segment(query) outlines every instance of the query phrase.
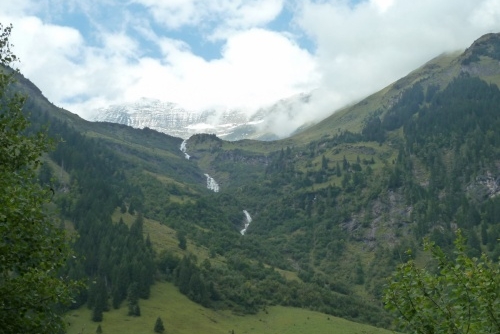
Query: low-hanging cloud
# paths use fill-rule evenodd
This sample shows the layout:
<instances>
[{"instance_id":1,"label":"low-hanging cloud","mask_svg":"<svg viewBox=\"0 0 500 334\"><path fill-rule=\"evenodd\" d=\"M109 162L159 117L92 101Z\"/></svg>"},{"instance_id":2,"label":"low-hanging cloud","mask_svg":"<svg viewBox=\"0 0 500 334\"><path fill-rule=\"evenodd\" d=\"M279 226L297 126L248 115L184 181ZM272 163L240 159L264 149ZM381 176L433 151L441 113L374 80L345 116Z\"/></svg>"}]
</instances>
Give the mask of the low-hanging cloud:
<instances>
[{"instance_id":1,"label":"low-hanging cloud","mask_svg":"<svg viewBox=\"0 0 500 334\"><path fill-rule=\"evenodd\" d=\"M97 108L147 97L174 102L189 109L217 108L224 110L235 108L247 110L250 114L281 99L303 93L310 95L306 103L300 99L291 99L294 103L282 104L270 119L275 133L285 136L303 123L318 121L345 105L386 86L440 53L465 48L483 34L500 31L500 0L379 0L357 1L335 0L326 1L242 0L176 0L172 1L148 0L132 0L134 12L118 0L95 1L71 0L64 7L57 0L18 0L0 8L0 22L14 24L12 41L22 61L19 67L24 74L42 89L45 95L56 104L86 117ZM173 36L186 27L194 29L202 43L218 43L221 47L219 56L208 60L192 50L189 44ZM75 27L60 23L52 17L64 15L65 10L74 13L80 11L88 17L94 30L85 34ZM287 8L293 29L271 30L268 25ZM114 10L115 18L109 22L97 22L100 3ZM314 47L305 48L296 33L313 41ZM49 13L51 8L57 9L57 13Z\"/></svg>"},{"instance_id":2,"label":"low-hanging cloud","mask_svg":"<svg viewBox=\"0 0 500 334\"><path fill-rule=\"evenodd\" d=\"M500 1L485 0L481 1L461 0L445 1L423 0L371 0L353 4L346 1L304 1L297 16L297 22L316 43L317 47L315 54L318 68L322 75L321 87L326 91L332 91L341 96L340 105L330 106L336 108L367 95L387 85L410 72L432 58L444 52L464 49L483 33L500 30Z\"/></svg>"}]
</instances>

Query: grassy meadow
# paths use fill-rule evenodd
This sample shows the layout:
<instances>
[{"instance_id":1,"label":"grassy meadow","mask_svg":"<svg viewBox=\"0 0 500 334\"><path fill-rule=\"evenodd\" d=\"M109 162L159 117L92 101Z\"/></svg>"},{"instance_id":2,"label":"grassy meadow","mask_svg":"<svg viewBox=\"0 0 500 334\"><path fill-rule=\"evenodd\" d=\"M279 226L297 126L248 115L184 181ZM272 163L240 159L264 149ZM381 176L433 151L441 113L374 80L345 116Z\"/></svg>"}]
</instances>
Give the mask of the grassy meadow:
<instances>
[{"instance_id":1,"label":"grassy meadow","mask_svg":"<svg viewBox=\"0 0 500 334\"><path fill-rule=\"evenodd\" d=\"M104 314L104 320L100 323L103 333L136 334L153 334L154 325L158 315L163 321L166 334L190 334L197 333L216 334L231 334L233 330L235 334L299 334L304 333L327 334L387 334L393 332L366 325L352 322L320 313L301 309L277 306L271 307L254 315L239 316L227 311L217 311L205 308L191 301L179 292L173 284L164 282L155 284L152 288L151 298L147 300L140 300L141 317L127 317L127 307L125 303L119 310L112 309ZM91 321L91 311L85 307L67 313L68 334L94 334L99 324Z\"/></svg>"}]
</instances>

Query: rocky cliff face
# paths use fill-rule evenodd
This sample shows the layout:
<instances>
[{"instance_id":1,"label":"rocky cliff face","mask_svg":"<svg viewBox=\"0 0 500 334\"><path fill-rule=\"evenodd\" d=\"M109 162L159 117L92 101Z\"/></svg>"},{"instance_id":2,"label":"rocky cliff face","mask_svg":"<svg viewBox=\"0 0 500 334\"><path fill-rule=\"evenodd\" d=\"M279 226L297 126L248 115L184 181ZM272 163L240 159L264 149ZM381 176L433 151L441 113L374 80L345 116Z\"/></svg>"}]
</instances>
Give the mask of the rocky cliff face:
<instances>
[{"instance_id":1,"label":"rocky cliff face","mask_svg":"<svg viewBox=\"0 0 500 334\"><path fill-rule=\"evenodd\" d=\"M500 193L500 175L495 175L490 172L486 172L485 174L479 175L476 177L474 181L470 183L467 187L467 191L468 195L472 197L477 203L482 203L488 199L498 196Z\"/></svg>"}]
</instances>

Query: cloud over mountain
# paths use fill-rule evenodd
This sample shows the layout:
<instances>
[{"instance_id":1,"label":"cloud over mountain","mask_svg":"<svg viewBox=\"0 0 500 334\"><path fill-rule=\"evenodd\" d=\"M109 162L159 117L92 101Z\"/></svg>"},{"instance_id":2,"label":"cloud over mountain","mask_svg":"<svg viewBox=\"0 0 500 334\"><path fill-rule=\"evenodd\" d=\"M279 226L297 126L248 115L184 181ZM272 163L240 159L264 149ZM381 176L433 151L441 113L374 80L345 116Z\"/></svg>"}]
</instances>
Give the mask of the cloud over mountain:
<instances>
[{"instance_id":1,"label":"cloud over mountain","mask_svg":"<svg viewBox=\"0 0 500 334\"><path fill-rule=\"evenodd\" d=\"M12 40L22 61L19 66L22 72L39 86L50 100L85 117L97 108L147 97L178 103L189 109L239 108L251 111L296 94L314 92L307 106L287 111L293 119L318 120L345 104L368 94L397 79L440 53L464 48L483 33L500 30L500 1L496 0L370 0L366 1L260 0L175 0L171 1L149 0L118 1L74 0L62 2L54 0L39 1L19 0L0 7L0 22L14 24ZM278 122L286 127L285 112Z\"/></svg>"}]
</instances>

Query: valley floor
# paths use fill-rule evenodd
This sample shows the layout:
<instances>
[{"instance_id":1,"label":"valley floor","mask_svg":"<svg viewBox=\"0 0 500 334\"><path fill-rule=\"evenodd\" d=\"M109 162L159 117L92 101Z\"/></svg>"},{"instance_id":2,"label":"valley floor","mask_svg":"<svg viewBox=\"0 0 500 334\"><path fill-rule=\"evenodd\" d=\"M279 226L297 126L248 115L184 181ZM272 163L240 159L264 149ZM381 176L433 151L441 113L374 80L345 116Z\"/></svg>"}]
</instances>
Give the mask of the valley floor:
<instances>
[{"instance_id":1,"label":"valley floor","mask_svg":"<svg viewBox=\"0 0 500 334\"><path fill-rule=\"evenodd\" d=\"M125 304L118 310L112 310L104 313L104 320L100 323L103 333L138 334L152 334L157 316L162 318L165 328L165 333L171 334L196 333L210 334L215 333L254 334L296 334L303 333L328 334L387 334L393 332L366 325L352 322L317 312L294 308L275 306L254 315L239 316L227 311L216 311L204 308L194 303L178 292L177 288L172 283L157 283L152 288L150 300L140 300L141 317L127 317L127 308ZM77 310L69 312L66 318L68 325L68 334L95 334L98 323L90 321L91 313L85 306Z\"/></svg>"}]
</instances>

